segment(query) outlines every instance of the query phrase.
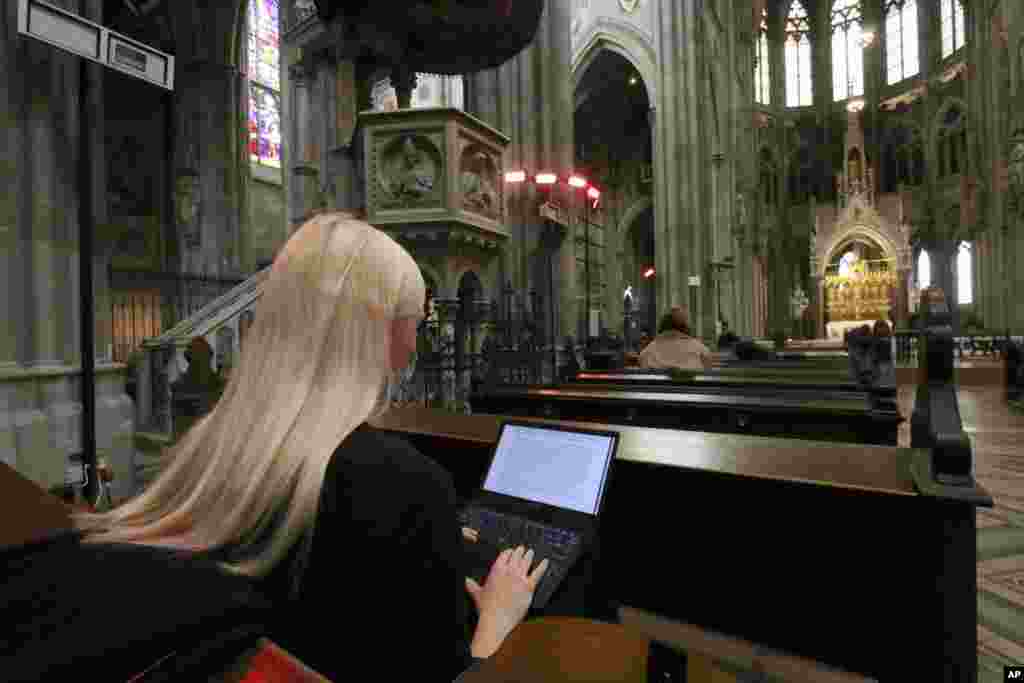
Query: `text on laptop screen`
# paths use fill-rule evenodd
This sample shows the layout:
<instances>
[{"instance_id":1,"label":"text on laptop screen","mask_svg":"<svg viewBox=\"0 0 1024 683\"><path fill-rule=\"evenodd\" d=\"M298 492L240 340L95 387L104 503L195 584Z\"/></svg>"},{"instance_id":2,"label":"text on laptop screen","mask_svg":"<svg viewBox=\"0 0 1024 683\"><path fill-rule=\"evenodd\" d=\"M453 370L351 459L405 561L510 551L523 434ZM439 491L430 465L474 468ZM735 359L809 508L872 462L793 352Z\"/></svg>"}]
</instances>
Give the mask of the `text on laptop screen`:
<instances>
[{"instance_id":1,"label":"text on laptop screen","mask_svg":"<svg viewBox=\"0 0 1024 683\"><path fill-rule=\"evenodd\" d=\"M509 424L504 428L483 488L492 492L590 514L596 514L613 450L613 436L601 435Z\"/></svg>"}]
</instances>

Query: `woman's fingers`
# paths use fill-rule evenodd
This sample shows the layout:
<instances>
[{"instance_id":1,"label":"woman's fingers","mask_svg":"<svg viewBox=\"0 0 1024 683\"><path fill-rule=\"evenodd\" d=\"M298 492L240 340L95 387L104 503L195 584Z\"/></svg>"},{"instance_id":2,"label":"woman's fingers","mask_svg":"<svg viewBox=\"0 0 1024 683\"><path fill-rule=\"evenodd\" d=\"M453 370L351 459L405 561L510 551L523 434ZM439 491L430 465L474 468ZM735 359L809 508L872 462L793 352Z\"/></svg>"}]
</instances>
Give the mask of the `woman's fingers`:
<instances>
[{"instance_id":1,"label":"woman's fingers","mask_svg":"<svg viewBox=\"0 0 1024 683\"><path fill-rule=\"evenodd\" d=\"M527 579L531 588L535 589L544 575L548 567L549 563L548 559L546 558L540 562L528 576Z\"/></svg>"},{"instance_id":2,"label":"woman's fingers","mask_svg":"<svg viewBox=\"0 0 1024 683\"><path fill-rule=\"evenodd\" d=\"M477 531L471 528L467 527L462 527L462 534L465 539L476 543L479 539L479 535Z\"/></svg>"}]
</instances>

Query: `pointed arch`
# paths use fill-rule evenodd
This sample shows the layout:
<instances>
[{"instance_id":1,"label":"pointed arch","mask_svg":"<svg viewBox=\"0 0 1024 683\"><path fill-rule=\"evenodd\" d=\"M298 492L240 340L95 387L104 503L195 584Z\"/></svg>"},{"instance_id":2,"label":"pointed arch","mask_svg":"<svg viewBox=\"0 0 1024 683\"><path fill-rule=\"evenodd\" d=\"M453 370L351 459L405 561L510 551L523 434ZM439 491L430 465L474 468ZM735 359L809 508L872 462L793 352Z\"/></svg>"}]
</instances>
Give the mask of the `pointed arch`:
<instances>
[{"instance_id":1,"label":"pointed arch","mask_svg":"<svg viewBox=\"0 0 1024 683\"><path fill-rule=\"evenodd\" d=\"M595 21L573 59L571 67L574 93L578 91L583 75L604 49L618 54L629 62L639 73L652 108L657 107L657 62L654 50L645 36L633 27L617 24L603 18Z\"/></svg>"}]
</instances>

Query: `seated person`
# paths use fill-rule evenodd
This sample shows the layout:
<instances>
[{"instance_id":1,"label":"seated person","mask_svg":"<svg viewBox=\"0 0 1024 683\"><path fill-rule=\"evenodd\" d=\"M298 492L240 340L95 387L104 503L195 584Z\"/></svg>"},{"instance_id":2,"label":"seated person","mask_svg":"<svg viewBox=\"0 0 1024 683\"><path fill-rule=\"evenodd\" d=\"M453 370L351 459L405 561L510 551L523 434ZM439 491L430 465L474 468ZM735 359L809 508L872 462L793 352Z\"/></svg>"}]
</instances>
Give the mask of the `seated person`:
<instances>
[{"instance_id":1,"label":"seated person","mask_svg":"<svg viewBox=\"0 0 1024 683\"><path fill-rule=\"evenodd\" d=\"M887 338L892 336L889 324L884 320L878 320L874 323L873 330L873 335L876 337L882 337Z\"/></svg>"},{"instance_id":2,"label":"seated person","mask_svg":"<svg viewBox=\"0 0 1024 683\"><path fill-rule=\"evenodd\" d=\"M354 666L383 666L388 680L451 681L477 658L490 657L525 615L547 562L528 572L533 551L510 549L496 559L482 587L466 578L461 568L462 540L456 514L456 493L451 475L403 439L371 428L366 422L388 408L381 401L416 349L417 326L424 316L425 284L413 258L385 233L346 214L326 213L309 220L288 240L270 269L242 355L219 402L169 449L164 470L142 494L108 513L75 515L84 543L130 543L176 549L197 561L216 561L224 571L250 577L280 604L271 639L335 682L349 679ZM480 613L474 632L469 638L470 597Z\"/></svg>"},{"instance_id":3,"label":"seated person","mask_svg":"<svg viewBox=\"0 0 1024 683\"><path fill-rule=\"evenodd\" d=\"M686 312L682 307L675 307L663 318L659 328L659 333L641 353L639 360L641 368L666 369L697 370L711 367L713 362L712 354L700 340L690 336L690 329Z\"/></svg>"}]
</instances>

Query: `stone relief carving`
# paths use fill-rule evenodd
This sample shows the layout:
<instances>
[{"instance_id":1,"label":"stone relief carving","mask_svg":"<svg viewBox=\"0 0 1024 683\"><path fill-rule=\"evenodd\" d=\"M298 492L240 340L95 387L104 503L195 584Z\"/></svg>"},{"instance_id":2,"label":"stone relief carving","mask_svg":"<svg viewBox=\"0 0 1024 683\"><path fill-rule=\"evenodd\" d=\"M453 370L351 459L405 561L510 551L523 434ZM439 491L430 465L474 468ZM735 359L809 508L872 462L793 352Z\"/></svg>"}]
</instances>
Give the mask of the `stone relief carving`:
<instances>
[{"instance_id":1,"label":"stone relief carving","mask_svg":"<svg viewBox=\"0 0 1024 683\"><path fill-rule=\"evenodd\" d=\"M471 146L463 153L460 165L460 180L462 195L462 205L464 209L496 219L500 213L500 202L497 190L497 167L491 156L476 147Z\"/></svg>"},{"instance_id":2,"label":"stone relief carving","mask_svg":"<svg viewBox=\"0 0 1024 683\"><path fill-rule=\"evenodd\" d=\"M419 135L405 135L395 140L384 148L381 154L379 180L384 190L381 204L382 208L411 207L439 201L440 180L443 166L437 147L426 137Z\"/></svg>"}]
</instances>

